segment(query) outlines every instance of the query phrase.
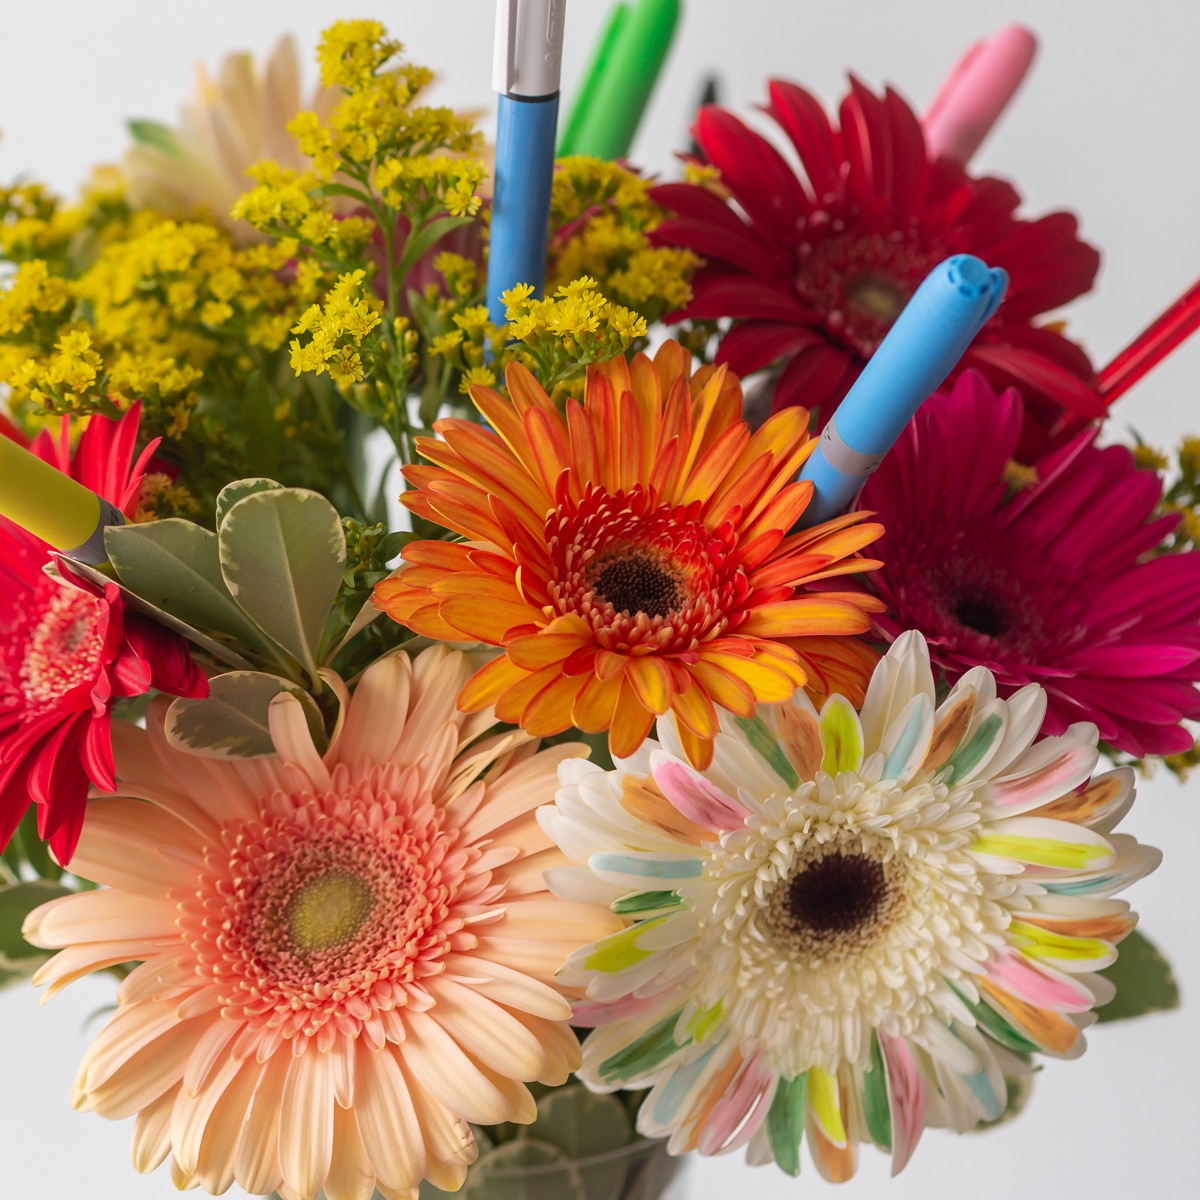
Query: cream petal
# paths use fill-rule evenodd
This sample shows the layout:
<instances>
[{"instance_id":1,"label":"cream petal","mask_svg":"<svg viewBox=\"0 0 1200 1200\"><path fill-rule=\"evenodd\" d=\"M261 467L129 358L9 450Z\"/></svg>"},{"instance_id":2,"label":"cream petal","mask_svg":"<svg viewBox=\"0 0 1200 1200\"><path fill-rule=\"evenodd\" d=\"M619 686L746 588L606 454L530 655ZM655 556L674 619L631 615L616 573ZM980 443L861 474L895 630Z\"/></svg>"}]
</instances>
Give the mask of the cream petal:
<instances>
[{"instance_id":1,"label":"cream petal","mask_svg":"<svg viewBox=\"0 0 1200 1200\"><path fill-rule=\"evenodd\" d=\"M91 800L87 807L87 818L70 868L73 872L94 882L148 896L159 896L188 882L194 875L176 857L169 862L158 853L157 846L170 845L193 860L197 871L203 867L202 847L190 829L173 815L142 800L102 795Z\"/></svg>"},{"instance_id":2,"label":"cream petal","mask_svg":"<svg viewBox=\"0 0 1200 1200\"><path fill-rule=\"evenodd\" d=\"M191 1023L180 1023L160 1036L149 1041L100 1082L84 1089L84 1071L82 1067L73 1097L75 1107L95 1111L109 1119L120 1120L132 1115L153 1102L169 1090L177 1090L200 1027Z\"/></svg>"},{"instance_id":3,"label":"cream petal","mask_svg":"<svg viewBox=\"0 0 1200 1200\"><path fill-rule=\"evenodd\" d=\"M155 1002L151 1001L118 1009L88 1048L80 1067L80 1079L85 1091L93 1091L136 1054L164 1035L182 1024L175 1014L175 1005L170 1002ZM193 1038L198 1027L192 1024Z\"/></svg>"},{"instance_id":4,"label":"cream petal","mask_svg":"<svg viewBox=\"0 0 1200 1200\"><path fill-rule=\"evenodd\" d=\"M233 1184L235 1177L235 1156L238 1136L244 1123L247 1110L261 1073L261 1068L256 1064L244 1064L223 1090L212 1110L203 1133L195 1173L202 1187L212 1195L221 1195Z\"/></svg>"},{"instance_id":5,"label":"cream petal","mask_svg":"<svg viewBox=\"0 0 1200 1200\"><path fill-rule=\"evenodd\" d=\"M549 1020L570 1020L571 1006L556 989L509 966L480 956L451 954L445 960L446 975L467 983L478 993L511 1009Z\"/></svg>"},{"instance_id":6,"label":"cream petal","mask_svg":"<svg viewBox=\"0 0 1200 1200\"><path fill-rule=\"evenodd\" d=\"M41 1000L43 1004L70 983L103 968L137 959L156 952L164 946L164 941L148 941L131 940L92 942L66 947L39 968L32 978L34 986L49 985ZM172 938L171 947L176 949L179 941ZM41 944L28 937L28 932L25 937L36 945Z\"/></svg>"},{"instance_id":7,"label":"cream petal","mask_svg":"<svg viewBox=\"0 0 1200 1200\"><path fill-rule=\"evenodd\" d=\"M174 909L165 899L130 895L115 890L101 889L61 897L35 909L27 919L27 938L40 946L52 948L83 942L170 938L176 931Z\"/></svg>"},{"instance_id":8,"label":"cream petal","mask_svg":"<svg viewBox=\"0 0 1200 1200\"><path fill-rule=\"evenodd\" d=\"M375 1172L360 1135L356 1115L352 1110L334 1105L333 1152L329 1172L324 1185L325 1200L370 1200L375 1190ZM351 1057L347 1054L338 1057Z\"/></svg>"},{"instance_id":9,"label":"cream petal","mask_svg":"<svg viewBox=\"0 0 1200 1200\"><path fill-rule=\"evenodd\" d=\"M336 747L336 760L351 765L364 756L374 762L385 762L393 759L407 719L412 673L411 665L406 653L396 653L375 662L364 672L349 703L341 738Z\"/></svg>"},{"instance_id":10,"label":"cream petal","mask_svg":"<svg viewBox=\"0 0 1200 1200\"><path fill-rule=\"evenodd\" d=\"M241 1021L217 1016L197 1041L184 1075L183 1085L186 1092L195 1097L206 1083L213 1070L226 1055L230 1043L243 1027Z\"/></svg>"},{"instance_id":11,"label":"cream petal","mask_svg":"<svg viewBox=\"0 0 1200 1200\"><path fill-rule=\"evenodd\" d=\"M465 1167L478 1157L478 1146L469 1123L457 1116L416 1082L410 1070L406 1070L401 1058L399 1064L407 1085L426 1150L426 1173L429 1167L429 1159L435 1158L442 1163Z\"/></svg>"},{"instance_id":12,"label":"cream petal","mask_svg":"<svg viewBox=\"0 0 1200 1200\"><path fill-rule=\"evenodd\" d=\"M289 1186L302 1195L315 1197L329 1173L333 1150L334 1104L330 1052L321 1052L311 1043L305 1052L293 1057L282 1099L280 1123L280 1164L283 1177Z\"/></svg>"},{"instance_id":13,"label":"cream petal","mask_svg":"<svg viewBox=\"0 0 1200 1200\"><path fill-rule=\"evenodd\" d=\"M547 1067L546 1055L537 1037L506 1009L471 989L442 976L429 981L427 988L436 1001L429 1014L449 1035L480 1063L512 1078L526 1080L538 1078Z\"/></svg>"},{"instance_id":14,"label":"cream petal","mask_svg":"<svg viewBox=\"0 0 1200 1200\"><path fill-rule=\"evenodd\" d=\"M178 1085L143 1107L136 1113L131 1144L131 1160L137 1172L145 1174L155 1170L165 1159L171 1148L169 1132L172 1111L178 1090Z\"/></svg>"},{"instance_id":15,"label":"cream petal","mask_svg":"<svg viewBox=\"0 0 1200 1200\"><path fill-rule=\"evenodd\" d=\"M486 836L505 824L529 813L541 805L553 803L559 780L559 764L579 756L574 745L551 747L505 773L495 783L488 786L486 802L464 827L464 833L471 841Z\"/></svg>"},{"instance_id":16,"label":"cream petal","mask_svg":"<svg viewBox=\"0 0 1200 1200\"><path fill-rule=\"evenodd\" d=\"M244 1063L228 1059L209 1077L207 1084L194 1095L184 1086L177 1096L171 1119L171 1141L176 1161L184 1172L193 1176L198 1168L201 1146L209 1119L225 1091L243 1069Z\"/></svg>"},{"instance_id":17,"label":"cream petal","mask_svg":"<svg viewBox=\"0 0 1200 1200\"><path fill-rule=\"evenodd\" d=\"M490 1082L487 1072L478 1064L427 1014L411 1013L406 1022L409 1035L403 1049L405 1064L419 1084L456 1114L473 1123L489 1125L512 1119L510 1106L503 1091Z\"/></svg>"},{"instance_id":18,"label":"cream petal","mask_svg":"<svg viewBox=\"0 0 1200 1200\"><path fill-rule=\"evenodd\" d=\"M278 1053L264 1063L238 1140L234 1158L235 1179L244 1190L254 1195L269 1194L278 1188L282 1180L279 1158L280 1113L283 1093L290 1065L290 1052Z\"/></svg>"},{"instance_id":19,"label":"cream petal","mask_svg":"<svg viewBox=\"0 0 1200 1200\"><path fill-rule=\"evenodd\" d=\"M377 1187L396 1189L415 1188L425 1172L425 1150L409 1086L390 1045L378 1050L372 1050L360 1041L356 1045L356 1113L359 1131L367 1154L378 1178Z\"/></svg>"},{"instance_id":20,"label":"cream petal","mask_svg":"<svg viewBox=\"0 0 1200 1200\"><path fill-rule=\"evenodd\" d=\"M124 1005L151 1000L177 999L181 993L193 991L197 985L197 978L193 968L180 965L178 946L170 952L151 957L140 963L121 983L117 992L117 1003Z\"/></svg>"},{"instance_id":21,"label":"cream petal","mask_svg":"<svg viewBox=\"0 0 1200 1200\"><path fill-rule=\"evenodd\" d=\"M318 753L312 739L302 705L296 697L285 692L273 697L268 708L268 722L271 738L281 759L287 764L297 768L306 775L317 790L329 790L331 783L330 771Z\"/></svg>"}]
</instances>

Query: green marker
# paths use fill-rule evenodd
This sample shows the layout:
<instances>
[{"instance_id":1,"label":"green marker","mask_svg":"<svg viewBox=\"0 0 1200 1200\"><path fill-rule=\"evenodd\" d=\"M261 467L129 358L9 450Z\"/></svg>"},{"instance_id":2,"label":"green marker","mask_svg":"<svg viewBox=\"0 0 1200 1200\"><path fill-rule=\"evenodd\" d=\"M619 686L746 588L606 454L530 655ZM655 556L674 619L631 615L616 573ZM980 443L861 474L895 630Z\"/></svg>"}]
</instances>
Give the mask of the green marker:
<instances>
[{"instance_id":1,"label":"green marker","mask_svg":"<svg viewBox=\"0 0 1200 1200\"><path fill-rule=\"evenodd\" d=\"M681 11L680 0L638 0L634 3L618 3L613 10L584 77L584 81L556 149L557 156L586 155L612 161L627 155L671 44Z\"/></svg>"}]
</instances>

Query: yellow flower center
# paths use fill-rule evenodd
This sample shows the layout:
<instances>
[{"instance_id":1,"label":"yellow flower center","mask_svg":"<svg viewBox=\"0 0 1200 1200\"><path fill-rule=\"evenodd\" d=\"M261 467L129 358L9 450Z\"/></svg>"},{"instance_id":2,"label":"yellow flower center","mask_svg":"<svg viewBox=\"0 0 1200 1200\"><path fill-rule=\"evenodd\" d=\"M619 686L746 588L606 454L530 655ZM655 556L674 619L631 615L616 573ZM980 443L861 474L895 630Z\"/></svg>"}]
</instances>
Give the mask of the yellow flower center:
<instances>
[{"instance_id":1,"label":"yellow flower center","mask_svg":"<svg viewBox=\"0 0 1200 1200\"><path fill-rule=\"evenodd\" d=\"M343 945L352 940L370 917L376 902L372 889L360 875L346 869L335 869L307 881L293 896L287 906L285 917L292 942L302 951L316 951Z\"/></svg>"}]
</instances>

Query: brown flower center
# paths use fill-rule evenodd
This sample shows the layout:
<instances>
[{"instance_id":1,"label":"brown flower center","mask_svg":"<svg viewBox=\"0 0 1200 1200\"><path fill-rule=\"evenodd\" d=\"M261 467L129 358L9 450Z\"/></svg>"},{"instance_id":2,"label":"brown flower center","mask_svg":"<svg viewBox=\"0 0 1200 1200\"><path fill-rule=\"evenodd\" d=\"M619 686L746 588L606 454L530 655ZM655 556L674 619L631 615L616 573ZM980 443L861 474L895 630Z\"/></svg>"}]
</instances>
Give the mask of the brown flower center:
<instances>
[{"instance_id":1,"label":"brown flower center","mask_svg":"<svg viewBox=\"0 0 1200 1200\"><path fill-rule=\"evenodd\" d=\"M609 550L604 559L597 560L592 572L594 589L598 596L611 605L614 611L632 616L642 612L651 617L665 617L682 606L688 596L686 586L678 571L673 569L664 557L632 547L616 547Z\"/></svg>"},{"instance_id":2,"label":"brown flower center","mask_svg":"<svg viewBox=\"0 0 1200 1200\"><path fill-rule=\"evenodd\" d=\"M883 854L848 840L844 843L816 847L804 854L789 877L781 881L767 899L767 924L776 937L812 960L841 959L866 950L890 927L905 908L907 870L898 858L885 859Z\"/></svg>"},{"instance_id":3,"label":"brown flower center","mask_svg":"<svg viewBox=\"0 0 1200 1200\"><path fill-rule=\"evenodd\" d=\"M548 589L559 613L575 613L589 623L600 646L623 653L637 646L650 646L655 652L674 653L692 651L699 642L719 635L744 620L743 603L751 590L730 529L709 529L699 517L701 505L660 505L651 491L639 485L627 492L611 493L590 484L579 502L568 501L547 516L546 539L555 572Z\"/></svg>"},{"instance_id":4,"label":"brown flower center","mask_svg":"<svg viewBox=\"0 0 1200 1200\"><path fill-rule=\"evenodd\" d=\"M1004 634L1010 625L1009 615L1000 603L986 594L967 592L958 597L952 607L953 615L960 624L988 637L998 637Z\"/></svg>"}]
</instances>

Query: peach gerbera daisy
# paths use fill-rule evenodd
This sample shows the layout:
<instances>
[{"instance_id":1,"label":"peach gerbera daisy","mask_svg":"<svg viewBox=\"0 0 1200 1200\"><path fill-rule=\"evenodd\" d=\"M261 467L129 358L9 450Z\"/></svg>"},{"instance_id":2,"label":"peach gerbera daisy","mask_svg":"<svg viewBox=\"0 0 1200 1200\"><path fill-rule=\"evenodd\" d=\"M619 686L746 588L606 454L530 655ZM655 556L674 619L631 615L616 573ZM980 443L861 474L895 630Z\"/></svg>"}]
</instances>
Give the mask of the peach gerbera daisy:
<instances>
[{"instance_id":1,"label":"peach gerbera daisy","mask_svg":"<svg viewBox=\"0 0 1200 1200\"><path fill-rule=\"evenodd\" d=\"M238 762L197 757L171 747L163 734L163 709L152 706L145 731L123 724L117 741L118 790L90 801L73 870L106 886L44 904L29 916L25 935L38 946L63 949L36 976L53 991L85 973L117 963L142 960L119 988L117 1011L84 1058L73 1095L74 1106L116 1119L136 1115L132 1154L138 1170L150 1171L171 1154L175 1184L221 1193L235 1180L249 1193L278 1192L288 1200L367 1200L374 1192L414 1200L422 1177L447 1190L459 1187L477 1150L468 1122L533 1121L536 1109L524 1081L563 1082L580 1060L567 1002L552 986L553 973L569 953L617 920L548 896L542 868L565 861L536 824L534 810L554 797L557 764L583 750L567 745L540 752L521 731L486 736L493 718L455 712L455 698L473 668L466 655L435 646L412 660L400 653L372 665L351 697L334 677L344 715L325 755L317 754L298 699L283 695L272 704L269 720L278 756Z\"/></svg>"},{"instance_id":2,"label":"peach gerbera daisy","mask_svg":"<svg viewBox=\"0 0 1200 1200\"><path fill-rule=\"evenodd\" d=\"M882 532L859 513L789 534L810 499L812 485L794 480L813 447L803 409L781 411L753 433L741 418L741 386L722 368L691 371L690 356L676 342L666 342L652 360L642 354L589 367L583 404L570 398L563 416L525 368L513 364L505 374L512 402L486 387L472 387L471 396L491 430L465 420L443 420L434 426L443 440L417 439L418 450L432 463L405 469L413 488L402 500L416 513L470 538L466 543L414 542L403 551L410 566L376 588L376 603L398 621L434 639L483 641L506 651L475 674L458 702L466 712L495 706L497 716L541 737L575 726L590 733L608 730L612 755L626 757L641 744L657 716L673 711L692 762L707 765L717 727L716 704L748 719L758 703L780 701L806 682L803 639L865 633L876 605L853 593L804 591L809 583L880 565L852 556Z\"/></svg>"}]
</instances>

